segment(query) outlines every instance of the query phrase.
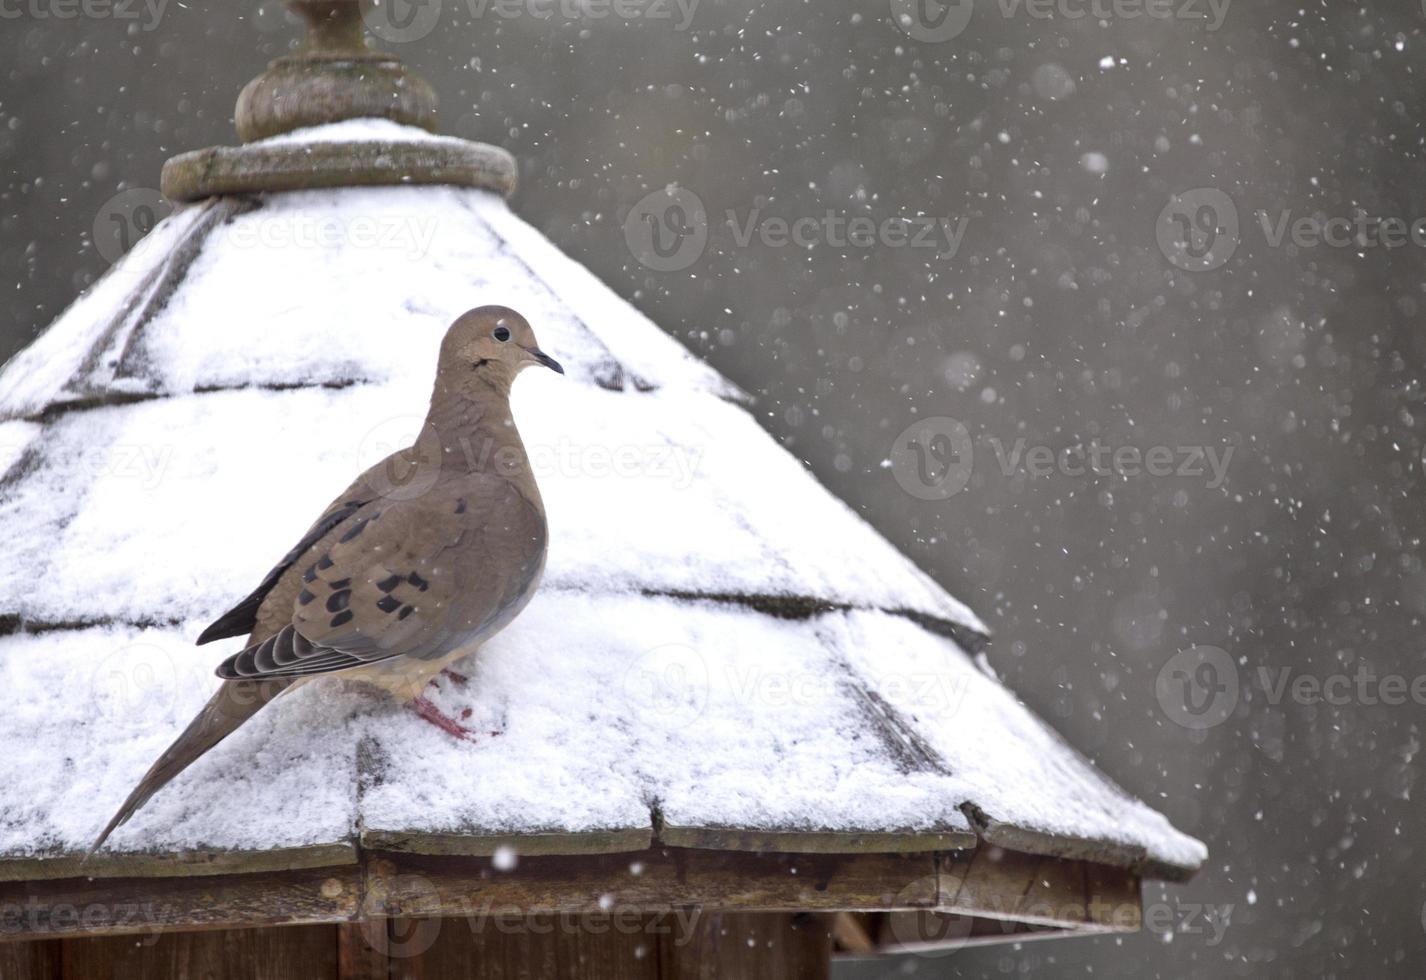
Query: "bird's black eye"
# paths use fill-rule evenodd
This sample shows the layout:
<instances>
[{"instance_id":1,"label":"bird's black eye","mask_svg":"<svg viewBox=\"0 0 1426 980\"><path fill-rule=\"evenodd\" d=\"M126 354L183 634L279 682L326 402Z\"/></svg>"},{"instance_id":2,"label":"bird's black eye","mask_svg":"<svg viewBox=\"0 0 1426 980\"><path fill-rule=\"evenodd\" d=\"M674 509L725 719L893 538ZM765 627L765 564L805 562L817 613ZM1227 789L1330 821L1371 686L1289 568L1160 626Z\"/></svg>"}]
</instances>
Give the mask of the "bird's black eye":
<instances>
[{"instance_id":1,"label":"bird's black eye","mask_svg":"<svg viewBox=\"0 0 1426 980\"><path fill-rule=\"evenodd\" d=\"M499 326L493 331L493 336L497 341L504 342L508 342L511 337L511 333L509 329L503 326Z\"/></svg>"}]
</instances>

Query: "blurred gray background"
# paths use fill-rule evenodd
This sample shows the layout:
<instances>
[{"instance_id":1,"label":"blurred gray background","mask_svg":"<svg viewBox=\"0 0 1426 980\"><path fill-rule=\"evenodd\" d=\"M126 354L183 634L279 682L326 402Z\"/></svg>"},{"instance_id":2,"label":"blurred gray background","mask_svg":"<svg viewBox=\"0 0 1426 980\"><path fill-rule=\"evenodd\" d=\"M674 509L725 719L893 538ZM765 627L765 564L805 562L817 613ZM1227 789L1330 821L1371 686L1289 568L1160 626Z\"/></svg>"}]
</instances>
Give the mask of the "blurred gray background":
<instances>
[{"instance_id":1,"label":"blurred gray background","mask_svg":"<svg viewBox=\"0 0 1426 980\"><path fill-rule=\"evenodd\" d=\"M996 631L990 662L1024 699L1128 789L1210 844L1211 862L1189 886L1145 889L1168 924L1130 938L1042 943L845 969L846 977L1411 977L1426 966L1420 767L1423 703L1383 704L1373 678L1421 675L1426 579L1421 563L1425 242L1380 248L1367 222L1355 242L1274 244L1253 215L1414 221L1426 215L1422 120L1426 107L1426 19L1418 2L1238 2L1170 0L1168 18L1144 16L1144 4L1059 0L1047 19L1010 0L978 2L964 32L941 42L894 16L890 0L699 0L686 27L678 5L625 18L567 4L545 20L448 0L436 31L397 49L441 93L443 131L505 145L521 161L516 211L757 398L761 422L882 531L979 612ZM90 231L120 189L156 186L162 161L179 151L235 141L230 115L237 90L300 33L276 4L167 5L158 22L41 18L9 0L0 23L0 357L22 347L107 265ZM740 244L722 216L770 215L968 218L955 256L916 247ZM624 217L643 196L672 183L697 195L713 218L706 250L689 269L661 273L640 264L625 245ZM967 487L939 501L907 492L887 461L905 427L928 416L959 419L974 443ZM1161 244L1171 195L1200 187L1227 193L1239 209L1241 242L1224 265L1205 272ZM1157 677L1171 656L1190 647L1220 647L1237 662L1241 691L1223 723L1195 730ZM1231 453L1225 476L1075 471L1075 446L1172 450L1175 470L1196 452ZM1267 677L1353 678L1336 705L1264 690ZM1000 465L1020 440L1067 454L1072 473ZM1220 935L1202 922L1208 905L1232 910ZM1212 232L1197 205L1181 212L1199 237Z\"/></svg>"}]
</instances>

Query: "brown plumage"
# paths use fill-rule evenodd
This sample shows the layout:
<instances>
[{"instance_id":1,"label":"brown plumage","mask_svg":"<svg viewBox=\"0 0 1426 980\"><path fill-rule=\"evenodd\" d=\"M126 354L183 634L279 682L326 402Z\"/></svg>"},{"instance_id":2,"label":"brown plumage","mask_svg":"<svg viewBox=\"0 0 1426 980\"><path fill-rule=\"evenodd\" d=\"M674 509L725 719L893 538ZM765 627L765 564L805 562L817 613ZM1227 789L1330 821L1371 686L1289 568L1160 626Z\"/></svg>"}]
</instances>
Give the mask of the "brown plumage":
<instances>
[{"instance_id":1,"label":"brown plumage","mask_svg":"<svg viewBox=\"0 0 1426 980\"><path fill-rule=\"evenodd\" d=\"M421 714L457 736L461 730L420 695L433 676L508 624L532 598L544 569L547 535L543 504L509 408L510 387L523 367L541 365L564 371L538 348L531 326L512 309L488 305L457 318L443 339L429 412L417 442L371 467L334 501L250 595L203 632L198 643L249 633L246 648L222 662L216 673L226 681L190 725L153 765L94 843L90 855L162 787L276 697L316 675L335 674L372 683L417 706Z\"/></svg>"}]
</instances>

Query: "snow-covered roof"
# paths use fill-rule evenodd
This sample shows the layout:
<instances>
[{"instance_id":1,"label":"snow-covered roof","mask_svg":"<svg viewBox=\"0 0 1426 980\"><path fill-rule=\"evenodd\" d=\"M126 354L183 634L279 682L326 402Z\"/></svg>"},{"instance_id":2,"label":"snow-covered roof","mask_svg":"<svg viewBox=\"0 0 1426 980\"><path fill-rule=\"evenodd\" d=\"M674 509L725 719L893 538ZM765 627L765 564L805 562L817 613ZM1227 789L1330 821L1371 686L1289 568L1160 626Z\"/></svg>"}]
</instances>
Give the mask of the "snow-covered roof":
<instances>
[{"instance_id":1,"label":"snow-covered roof","mask_svg":"<svg viewBox=\"0 0 1426 980\"><path fill-rule=\"evenodd\" d=\"M444 676L432 699L490 735L460 743L402 709L329 679L279 700L159 794L111 839L115 852L331 850L361 840L472 852L538 836L570 850L645 847L654 836L671 844L799 849L815 837L825 846L945 849L985 839L1021 850L1100 861L1176 878L1201 865L1206 849L1119 789L1022 706L973 656L987 633L980 620L829 493L753 421L743 395L483 190L428 186L319 190L209 200L177 210L0 373L0 514L11 558L0 570L0 680L12 705L0 718L0 866L82 852L137 779L217 685L211 669L241 642L191 645L200 628L244 595L357 471L411 439L425 410L440 338L457 313L488 302L519 308L569 375L527 374L516 388L515 411L546 500L552 540L543 590L523 615L464 666L465 683ZM361 121L306 134L308 139L434 140L421 130Z\"/></svg>"}]
</instances>

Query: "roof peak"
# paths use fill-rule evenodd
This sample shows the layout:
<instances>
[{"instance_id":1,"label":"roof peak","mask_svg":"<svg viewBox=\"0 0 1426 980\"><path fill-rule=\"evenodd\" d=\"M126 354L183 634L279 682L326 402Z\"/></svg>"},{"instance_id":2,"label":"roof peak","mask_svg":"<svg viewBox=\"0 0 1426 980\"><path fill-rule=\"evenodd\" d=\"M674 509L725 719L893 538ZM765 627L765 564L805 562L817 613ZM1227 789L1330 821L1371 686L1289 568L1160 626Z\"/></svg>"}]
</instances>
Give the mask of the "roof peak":
<instances>
[{"instance_id":1,"label":"roof peak","mask_svg":"<svg viewBox=\"0 0 1426 980\"><path fill-rule=\"evenodd\" d=\"M234 122L243 147L212 147L175 156L164 165L160 190L171 201L191 201L226 194L399 184L446 184L492 190L508 197L518 179L514 158L497 146L450 138L430 142L403 134L388 140L316 141L316 145L301 137L326 127L362 120L376 120L437 133L437 97L432 87L394 55L371 48L366 39L366 26L389 38L379 17L390 17L390 5L363 6L362 0L283 0L306 22L306 39L299 49L276 59L238 94Z\"/></svg>"},{"instance_id":2,"label":"roof peak","mask_svg":"<svg viewBox=\"0 0 1426 980\"><path fill-rule=\"evenodd\" d=\"M355 118L383 118L437 132L437 96L429 83L406 67L396 55L374 49L367 42L360 0L284 0L286 6L300 15L306 23L306 39L298 51L276 59L240 92L235 109L235 125L241 141L248 143L300 129Z\"/></svg>"}]
</instances>

